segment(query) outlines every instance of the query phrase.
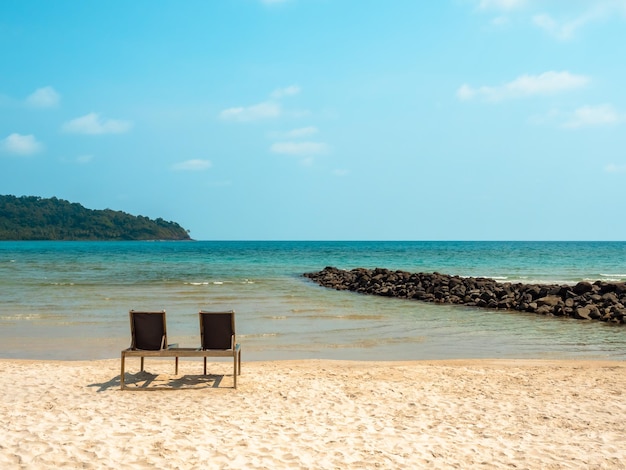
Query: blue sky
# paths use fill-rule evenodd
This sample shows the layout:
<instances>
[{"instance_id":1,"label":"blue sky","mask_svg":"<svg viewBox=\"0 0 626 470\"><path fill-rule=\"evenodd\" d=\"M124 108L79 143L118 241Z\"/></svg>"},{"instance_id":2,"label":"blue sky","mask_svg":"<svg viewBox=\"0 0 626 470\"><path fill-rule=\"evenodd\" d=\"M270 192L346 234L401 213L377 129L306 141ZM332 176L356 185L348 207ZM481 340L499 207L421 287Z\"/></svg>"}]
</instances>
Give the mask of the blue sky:
<instances>
[{"instance_id":1,"label":"blue sky","mask_svg":"<svg viewBox=\"0 0 626 470\"><path fill-rule=\"evenodd\" d=\"M389 0L328 0L46 1L0 1L0 194L53 196L96 209L106 208L179 222L197 240L626 240L626 159L626 59L626 0Z\"/></svg>"}]
</instances>

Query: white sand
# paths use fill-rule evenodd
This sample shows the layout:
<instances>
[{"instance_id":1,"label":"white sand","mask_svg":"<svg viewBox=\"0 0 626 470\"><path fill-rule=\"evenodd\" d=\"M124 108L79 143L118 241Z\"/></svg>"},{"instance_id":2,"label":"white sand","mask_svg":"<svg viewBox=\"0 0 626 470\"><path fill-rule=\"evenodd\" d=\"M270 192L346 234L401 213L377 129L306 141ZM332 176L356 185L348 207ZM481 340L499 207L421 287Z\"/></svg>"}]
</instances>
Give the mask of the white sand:
<instances>
[{"instance_id":1,"label":"white sand","mask_svg":"<svg viewBox=\"0 0 626 470\"><path fill-rule=\"evenodd\" d=\"M80 362L44 362L0 360L1 423L0 428L0 469L92 468L169 469L214 468L326 468L437 468L626 469L626 362L522 361L442 361L389 363L321 361L244 362L238 390L232 389L231 363L210 363L213 376L203 379L201 362L181 360L181 375L173 377L173 360L146 360L146 370L162 375L138 374L138 359L129 359L127 381L135 388L147 380L176 390L144 392L119 390L119 360Z\"/></svg>"}]
</instances>

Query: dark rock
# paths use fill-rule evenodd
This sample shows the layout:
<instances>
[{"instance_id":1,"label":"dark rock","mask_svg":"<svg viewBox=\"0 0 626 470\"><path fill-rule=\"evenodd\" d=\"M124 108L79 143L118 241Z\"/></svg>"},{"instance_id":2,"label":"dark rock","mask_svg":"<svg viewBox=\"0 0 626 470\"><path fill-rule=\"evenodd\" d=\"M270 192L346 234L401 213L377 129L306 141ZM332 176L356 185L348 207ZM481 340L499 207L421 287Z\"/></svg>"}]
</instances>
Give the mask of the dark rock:
<instances>
[{"instance_id":1,"label":"dark rock","mask_svg":"<svg viewBox=\"0 0 626 470\"><path fill-rule=\"evenodd\" d=\"M591 318L590 314L591 312L590 308L586 307L580 307L575 310L576 315L581 319L585 319L590 320Z\"/></svg>"},{"instance_id":2,"label":"dark rock","mask_svg":"<svg viewBox=\"0 0 626 470\"><path fill-rule=\"evenodd\" d=\"M541 307L542 306L546 305L552 307L554 307L564 302L562 300L560 297L554 295L550 295L545 297L544 297L537 300L537 305Z\"/></svg>"},{"instance_id":3,"label":"dark rock","mask_svg":"<svg viewBox=\"0 0 626 470\"><path fill-rule=\"evenodd\" d=\"M584 294L593 290L593 286L590 282L582 281L578 283L572 289L575 294L580 295Z\"/></svg>"},{"instance_id":4,"label":"dark rock","mask_svg":"<svg viewBox=\"0 0 626 470\"><path fill-rule=\"evenodd\" d=\"M347 290L364 294L403 298L427 302L455 304L476 307L534 312L539 314L626 324L626 283L596 281L592 284L585 281L580 282L574 286L499 283L489 278L468 278L437 273L410 273L402 271L392 271L382 268L371 269L359 268L348 271L327 266L323 271L303 274L308 278L322 286L339 290Z\"/></svg>"}]
</instances>

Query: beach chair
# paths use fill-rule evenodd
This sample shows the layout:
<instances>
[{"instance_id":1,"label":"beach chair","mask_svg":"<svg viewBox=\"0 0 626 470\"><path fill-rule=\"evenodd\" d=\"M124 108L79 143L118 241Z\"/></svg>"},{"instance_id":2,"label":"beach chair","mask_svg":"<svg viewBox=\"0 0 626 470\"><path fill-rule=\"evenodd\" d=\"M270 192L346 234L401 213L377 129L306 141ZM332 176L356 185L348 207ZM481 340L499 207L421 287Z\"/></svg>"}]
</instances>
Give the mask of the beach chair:
<instances>
[{"instance_id":1,"label":"beach chair","mask_svg":"<svg viewBox=\"0 0 626 470\"><path fill-rule=\"evenodd\" d=\"M231 310L227 311L214 312L201 310L199 313L200 325L201 346L202 354L204 357L204 375L207 375L207 356L226 357L233 356L233 364L234 388L237 388L237 377L241 372L241 346L236 342L235 319L235 312Z\"/></svg>"},{"instance_id":2,"label":"beach chair","mask_svg":"<svg viewBox=\"0 0 626 470\"><path fill-rule=\"evenodd\" d=\"M172 356L170 349L177 348L178 344L167 344L166 315L165 310L152 312L146 311L138 311L130 310L129 314L131 331L131 346L121 352L121 388L124 389L125 358L129 356L141 358L141 371L144 371L144 357ZM175 357L175 374L178 374L178 357Z\"/></svg>"}]
</instances>

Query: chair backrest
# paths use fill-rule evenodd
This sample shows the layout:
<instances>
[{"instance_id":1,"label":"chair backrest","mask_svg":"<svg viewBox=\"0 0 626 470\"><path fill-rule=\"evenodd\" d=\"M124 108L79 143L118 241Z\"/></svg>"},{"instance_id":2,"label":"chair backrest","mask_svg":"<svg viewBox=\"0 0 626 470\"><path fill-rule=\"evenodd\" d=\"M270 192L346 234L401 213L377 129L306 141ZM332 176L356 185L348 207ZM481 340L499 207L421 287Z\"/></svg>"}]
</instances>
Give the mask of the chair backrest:
<instances>
[{"instance_id":1,"label":"chair backrest","mask_svg":"<svg viewBox=\"0 0 626 470\"><path fill-rule=\"evenodd\" d=\"M206 350L213 349L219 349L223 350L232 349L236 343L235 322L235 312L231 310L219 312L199 311L201 342L201 348Z\"/></svg>"},{"instance_id":2,"label":"chair backrest","mask_svg":"<svg viewBox=\"0 0 626 470\"><path fill-rule=\"evenodd\" d=\"M166 317L165 310L156 312L140 312L132 310L129 313L130 317L131 331L131 349L146 350L154 350L167 349Z\"/></svg>"}]
</instances>

